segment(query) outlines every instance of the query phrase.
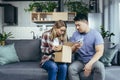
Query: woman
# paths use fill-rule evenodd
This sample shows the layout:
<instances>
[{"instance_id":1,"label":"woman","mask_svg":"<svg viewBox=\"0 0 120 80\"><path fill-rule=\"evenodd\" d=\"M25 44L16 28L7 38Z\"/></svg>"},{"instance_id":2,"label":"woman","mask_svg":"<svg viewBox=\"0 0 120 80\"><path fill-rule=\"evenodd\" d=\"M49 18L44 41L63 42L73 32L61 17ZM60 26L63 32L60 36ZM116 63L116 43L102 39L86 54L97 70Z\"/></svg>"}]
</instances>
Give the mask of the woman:
<instances>
[{"instance_id":1,"label":"woman","mask_svg":"<svg viewBox=\"0 0 120 80\"><path fill-rule=\"evenodd\" d=\"M61 20L60 20L56 22L53 26L51 30L44 32L42 36L42 40L41 47L42 51L44 54L42 58L41 63L40 62L42 69L43 67L46 71L47 69L48 75L48 80L56 80L57 77L57 80L65 80L67 71L67 65L64 63L60 63L54 62L53 57L54 50L55 51L59 51L58 47L59 47L65 42L67 42L66 30L66 26L64 22Z\"/></svg>"}]
</instances>

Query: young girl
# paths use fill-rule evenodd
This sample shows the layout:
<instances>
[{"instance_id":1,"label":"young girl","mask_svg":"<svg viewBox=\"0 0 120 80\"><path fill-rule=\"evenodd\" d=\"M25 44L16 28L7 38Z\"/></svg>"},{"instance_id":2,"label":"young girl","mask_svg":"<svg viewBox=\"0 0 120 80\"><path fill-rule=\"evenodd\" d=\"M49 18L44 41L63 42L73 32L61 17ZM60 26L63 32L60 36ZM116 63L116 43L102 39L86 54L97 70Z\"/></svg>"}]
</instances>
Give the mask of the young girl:
<instances>
[{"instance_id":1,"label":"young girl","mask_svg":"<svg viewBox=\"0 0 120 80\"><path fill-rule=\"evenodd\" d=\"M58 51L58 47L59 47L65 42L67 42L66 30L66 26L64 22L61 20L60 20L56 22L55 23L52 28L52 29L43 33L42 38L41 45L42 53L44 53L44 54L40 63L41 67L45 69L46 71L47 69L48 75L48 80L65 80L66 78L67 69L67 65L64 63L60 63L54 62L53 58L51 57L53 57L53 53L56 51Z\"/></svg>"}]
</instances>

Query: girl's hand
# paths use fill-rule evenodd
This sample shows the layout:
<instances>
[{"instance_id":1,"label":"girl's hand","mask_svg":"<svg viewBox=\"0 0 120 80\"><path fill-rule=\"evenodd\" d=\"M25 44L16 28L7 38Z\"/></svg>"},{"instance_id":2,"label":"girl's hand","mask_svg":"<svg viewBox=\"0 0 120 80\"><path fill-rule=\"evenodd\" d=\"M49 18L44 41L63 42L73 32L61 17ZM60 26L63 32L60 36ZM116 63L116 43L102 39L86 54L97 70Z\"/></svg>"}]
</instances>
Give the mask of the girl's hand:
<instances>
[{"instance_id":1,"label":"girl's hand","mask_svg":"<svg viewBox=\"0 0 120 80\"><path fill-rule=\"evenodd\" d=\"M57 51L61 51L62 49L62 45L58 45L60 46L53 46L52 50Z\"/></svg>"}]
</instances>

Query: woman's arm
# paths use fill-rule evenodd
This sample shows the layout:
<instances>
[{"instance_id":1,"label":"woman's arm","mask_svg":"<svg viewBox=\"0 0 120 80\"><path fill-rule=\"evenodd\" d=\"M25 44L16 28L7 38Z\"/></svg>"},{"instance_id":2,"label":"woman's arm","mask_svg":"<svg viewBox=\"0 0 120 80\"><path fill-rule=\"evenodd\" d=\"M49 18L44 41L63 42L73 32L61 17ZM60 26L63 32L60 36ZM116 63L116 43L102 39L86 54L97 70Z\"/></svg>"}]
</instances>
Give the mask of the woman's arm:
<instances>
[{"instance_id":1,"label":"woman's arm","mask_svg":"<svg viewBox=\"0 0 120 80\"><path fill-rule=\"evenodd\" d=\"M43 33L41 40L41 49L43 53L45 53L49 54L52 50L52 45L49 43L51 42L49 38L49 35L47 33Z\"/></svg>"}]
</instances>

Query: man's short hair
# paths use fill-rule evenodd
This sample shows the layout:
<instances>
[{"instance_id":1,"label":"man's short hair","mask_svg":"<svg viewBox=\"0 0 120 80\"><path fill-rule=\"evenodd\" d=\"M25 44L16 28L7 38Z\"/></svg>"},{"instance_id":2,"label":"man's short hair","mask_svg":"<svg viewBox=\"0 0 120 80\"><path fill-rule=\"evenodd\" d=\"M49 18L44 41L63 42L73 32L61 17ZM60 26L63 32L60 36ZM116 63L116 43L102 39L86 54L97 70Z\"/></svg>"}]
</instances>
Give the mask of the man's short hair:
<instances>
[{"instance_id":1,"label":"man's short hair","mask_svg":"<svg viewBox=\"0 0 120 80\"><path fill-rule=\"evenodd\" d=\"M84 14L78 14L74 17L74 21L78 21L87 20L88 22L88 16Z\"/></svg>"}]
</instances>

